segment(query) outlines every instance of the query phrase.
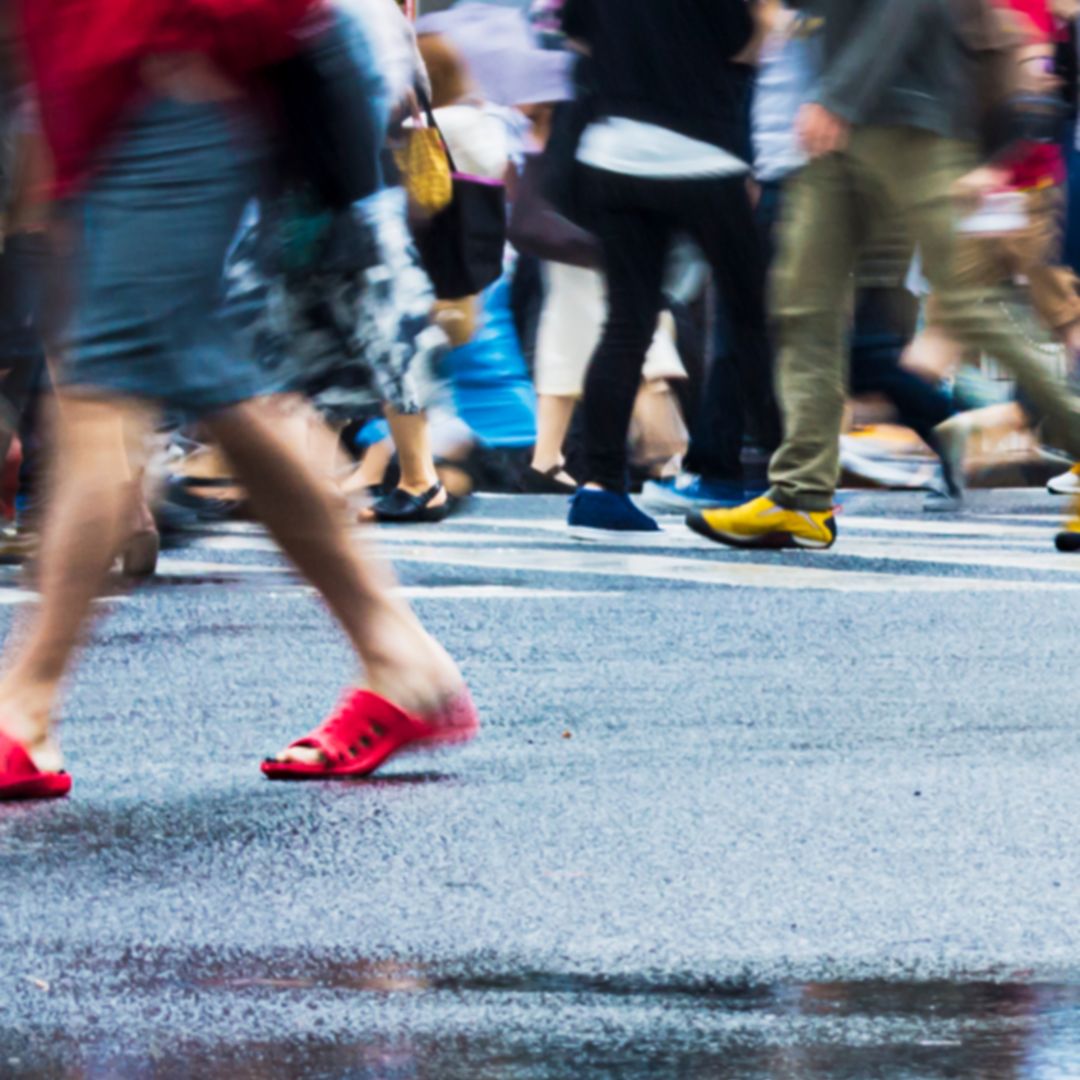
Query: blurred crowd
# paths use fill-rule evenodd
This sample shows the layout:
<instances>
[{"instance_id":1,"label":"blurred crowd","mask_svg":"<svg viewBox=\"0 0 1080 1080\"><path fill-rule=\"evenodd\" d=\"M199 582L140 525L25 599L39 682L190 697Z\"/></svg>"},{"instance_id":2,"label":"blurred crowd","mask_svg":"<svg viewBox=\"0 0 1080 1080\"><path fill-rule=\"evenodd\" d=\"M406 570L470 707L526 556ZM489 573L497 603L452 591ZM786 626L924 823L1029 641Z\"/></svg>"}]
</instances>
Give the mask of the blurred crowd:
<instances>
[{"instance_id":1,"label":"blurred crowd","mask_svg":"<svg viewBox=\"0 0 1080 1080\"><path fill-rule=\"evenodd\" d=\"M715 539L784 545L791 521L759 534L736 512L760 495L767 517L786 510L822 516L803 546L831 544L829 514L838 480L925 489L927 510L959 510L969 476L1021 458L1060 495L1079 491L1072 399L1055 389L1074 371L1080 343L1080 215L1068 181L1076 169L1077 14L1069 0L950 0L944 3L741 0L656 6L637 0L538 0L525 10L466 0L411 24L394 0L294 4L298 17L333 20L337 52L317 74L269 43L234 63L260 104L260 130L244 146L262 182L224 244L219 290L191 301L214 307L231 336L203 349L199 392L175 395L163 370L145 385L131 371L152 361L137 332L125 339L125 277L144 272L145 248L76 253L67 213L116 146L140 99L208 96L216 79L237 85L227 61L176 59L165 43L139 58L139 90L126 92L120 78L79 88L79 67L146 46L135 26L120 27L122 0L82 0L81 7L109 9L97 39L70 48L45 26L20 27L17 4L5 4L2 105L4 246L0 269L0 503L7 523L0 554L19 560L34 550L51 434L50 388L69 383L155 398L161 408L130 466L138 492L121 556L128 574L152 573L161 534L249 512L247 490L201 420L234 379L270 403L278 426L335 484L360 521L438 522L477 489L568 494L573 535L611 539L656 531L651 512L731 511L690 524ZM82 258L107 259L92 342L75 345ZM176 129L165 136L188 141L220 175L223 202L239 197L208 131ZM123 193L107 192L87 243L107 249L108 213L121 213ZM131 189L153 190L152 147L129 156ZM346 172L363 179L346 201L326 188ZM337 112L303 132L312 110ZM162 234L145 245L192 242Z\"/></svg>"}]
</instances>

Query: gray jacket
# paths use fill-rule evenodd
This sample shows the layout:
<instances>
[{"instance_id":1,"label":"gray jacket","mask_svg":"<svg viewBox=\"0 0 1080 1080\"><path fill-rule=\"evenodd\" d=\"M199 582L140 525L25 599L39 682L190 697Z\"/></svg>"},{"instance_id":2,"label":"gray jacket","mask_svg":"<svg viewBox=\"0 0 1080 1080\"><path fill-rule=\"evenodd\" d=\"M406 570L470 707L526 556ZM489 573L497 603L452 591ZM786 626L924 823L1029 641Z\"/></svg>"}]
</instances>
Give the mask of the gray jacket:
<instances>
[{"instance_id":1,"label":"gray jacket","mask_svg":"<svg viewBox=\"0 0 1080 1080\"><path fill-rule=\"evenodd\" d=\"M823 77L816 100L854 125L907 126L929 130L946 137L973 138L975 134L975 93L969 61L946 0L789 0L790 5L824 18Z\"/></svg>"}]
</instances>

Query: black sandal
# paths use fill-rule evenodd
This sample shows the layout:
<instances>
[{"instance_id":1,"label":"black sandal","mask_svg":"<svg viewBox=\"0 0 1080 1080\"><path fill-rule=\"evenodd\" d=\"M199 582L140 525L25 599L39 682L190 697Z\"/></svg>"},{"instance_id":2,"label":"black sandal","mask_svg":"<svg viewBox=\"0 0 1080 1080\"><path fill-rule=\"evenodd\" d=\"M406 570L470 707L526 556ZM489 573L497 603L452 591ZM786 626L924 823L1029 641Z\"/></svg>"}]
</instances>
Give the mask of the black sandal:
<instances>
[{"instance_id":1,"label":"black sandal","mask_svg":"<svg viewBox=\"0 0 1080 1080\"><path fill-rule=\"evenodd\" d=\"M397 488L373 502L369 509L376 521L388 523L431 523L443 521L452 511L452 501L448 494L444 503L432 507L431 502L444 491L442 483L437 483L425 492L418 495Z\"/></svg>"},{"instance_id":2,"label":"black sandal","mask_svg":"<svg viewBox=\"0 0 1080 1080\"><path fill-rule=\"evenodd\" d=\"M530 465L524 471L522 486L527 493L536 494L574 495L578 489L577 483L568 484L558 479L559 474L565 472L565 464L559 464L543 472Z\"/></svg>"}]
</instances>

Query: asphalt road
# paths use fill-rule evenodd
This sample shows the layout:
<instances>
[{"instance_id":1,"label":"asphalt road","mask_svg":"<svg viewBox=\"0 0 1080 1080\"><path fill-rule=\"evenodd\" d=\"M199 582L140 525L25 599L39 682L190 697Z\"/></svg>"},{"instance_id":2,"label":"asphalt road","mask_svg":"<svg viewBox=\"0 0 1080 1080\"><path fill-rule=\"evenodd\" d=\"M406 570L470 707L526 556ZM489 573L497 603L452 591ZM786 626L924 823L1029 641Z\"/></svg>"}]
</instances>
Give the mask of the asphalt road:
<instances>
[{"instance_id":1,"label":"asphalt road","mask_svg":"<svg viewBox=\"0 0 1080 1080\"><path fill-rule=\"evenodd\" d=\"M827 554L746 554L711 549L673 522L667 547L631 552L576 546L560 533L558 500L488 498L445 526L383 534L422 616L464 664L487 727L468 748L400 761L369 782L291 786L263 781L257 762L321 716L350 677L350 657L315 597L287 573L261 536L243 525L188 539L165 558L159 580L111 601L67 698L64 740L76 788L64 803L0 807L0 1077L398 1078L697 1077L1080 1077L1080 719L1077 660L1080 561L1050 549L1059 506L1048 495L984 494L964 517L927 517L911 495L855 496L845 508L839 546ZM9 625L26 599L14 570L0 574L0 617Z\"/></svg>"}]
</instances>

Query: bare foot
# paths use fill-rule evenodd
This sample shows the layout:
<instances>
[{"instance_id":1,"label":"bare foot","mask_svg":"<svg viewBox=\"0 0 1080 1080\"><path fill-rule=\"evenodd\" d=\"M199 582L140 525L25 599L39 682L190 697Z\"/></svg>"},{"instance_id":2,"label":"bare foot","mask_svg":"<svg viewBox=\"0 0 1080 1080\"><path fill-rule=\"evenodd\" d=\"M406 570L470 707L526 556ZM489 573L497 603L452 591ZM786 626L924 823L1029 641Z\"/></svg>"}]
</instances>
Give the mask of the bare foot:
<instances>
[{"instance_id":1,"label":"bare foot","mask_svg":"<svg viewBox=\"0 0 1080 1080\"><path fill-rule=\"evenodd\" d=\"M370 655L365 657L365 679L361 685L392 702L405 711L420 716L433 712L461 691L465 683L457 666L440 644L425 631L410 609L405 604L394 601L380 614L372 617L373 639L378 643ZM277 761L315 764L323 762L324 756L319 750L308 747L287 747L276 756Z\"/></svg>"}]
</instances>

